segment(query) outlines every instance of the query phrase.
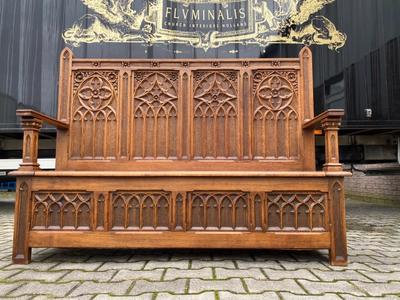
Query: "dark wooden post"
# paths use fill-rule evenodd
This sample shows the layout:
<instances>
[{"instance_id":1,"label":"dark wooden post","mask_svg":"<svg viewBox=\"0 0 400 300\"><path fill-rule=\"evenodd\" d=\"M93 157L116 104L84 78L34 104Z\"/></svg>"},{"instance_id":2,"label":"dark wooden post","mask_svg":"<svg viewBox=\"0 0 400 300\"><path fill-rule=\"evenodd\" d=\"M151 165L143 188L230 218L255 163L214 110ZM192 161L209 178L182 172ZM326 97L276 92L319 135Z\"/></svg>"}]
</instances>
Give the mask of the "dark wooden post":
<instances>
[{"instance_id":1,"label":"dark wooden post","mask_svg":"<svg viewBox=\"0 0 400 300\"><path fill-rule=\"evenodd\" d=\"M42 126L42 120L32 117L22 117L21 121L21 125L24 131L23 146L23 160L20 166L19 170L26 171L32 171L40 169L38 161L38 153L39 135L39 131Z\"/></svg>"},{"instance_id":2,"label":"dark wooden post","mask_svg":"<svg viewBox=\"0 0 400 300\"><path fill-rule=\"evenodd\" d=\"M30 217L29 215L31 203L31 179L21 177L17 179L16 201L14 221L14 227L13 250L12 259L14 263L21 264L26 264L30 263L31 259L31 249L28 244L29 226L29 221Z\"/></svg>"},{"instance_id":3,"label":"dark wooden post","mask_svg":"<svg viewBox=\"0 0 400 300\"><path fill-rule=\"evenodd\" d=\"M343 178L337 178L335 179L331 179L329 183L329 196L330 218L331 240L331 246L329 251L330 261L331 264L337 266L347 266L347 250L346 227L345 204L343 182Z\"/></svg>"}]
</instances>

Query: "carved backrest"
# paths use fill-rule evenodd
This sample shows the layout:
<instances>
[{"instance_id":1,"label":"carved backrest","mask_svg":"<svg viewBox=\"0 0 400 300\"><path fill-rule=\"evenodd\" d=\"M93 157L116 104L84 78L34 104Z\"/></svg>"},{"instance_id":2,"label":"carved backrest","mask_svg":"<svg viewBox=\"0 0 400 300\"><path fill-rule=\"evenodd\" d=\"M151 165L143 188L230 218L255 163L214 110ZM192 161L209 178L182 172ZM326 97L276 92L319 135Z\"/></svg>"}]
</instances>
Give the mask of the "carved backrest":
<instances>
[{"instance_id":1,"label":"carved backrest","mask_svg":"<svg viewBox=\"0 0 400 300\"><path fill-rule=\"evenodd\" d=\"M305 47L298 58L283 59L173 60L111 60L76 59L68 48L62 51L58 118L71 124L69 131L59 131L57 150L57 169L90 170L305 170L314 170L314 144L313 135L302 130L303 120L313 118L312 71L311 51Z\"/></svg>"}]
</instances>

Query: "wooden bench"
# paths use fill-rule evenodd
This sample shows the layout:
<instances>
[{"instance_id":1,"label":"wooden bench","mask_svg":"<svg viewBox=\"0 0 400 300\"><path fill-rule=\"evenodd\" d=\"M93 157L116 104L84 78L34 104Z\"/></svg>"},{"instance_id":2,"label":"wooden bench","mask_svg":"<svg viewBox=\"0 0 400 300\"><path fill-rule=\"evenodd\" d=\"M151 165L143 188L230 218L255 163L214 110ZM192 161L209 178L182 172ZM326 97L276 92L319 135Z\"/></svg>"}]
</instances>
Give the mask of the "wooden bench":
<instances>
[{"instance_id":1,"label":"wooden bench","mask_svg":"<svg viewBox=\"0 0 400 300\"><path fill-rule=\"evenodd\" d=\"M59 84L58 117L54 119L32 110L18 110L24 132L23 161L19 169L11 174L17 177L13 263L30 263L32 247L92 248L218 248L329 249L331 265L346 265L347 255L343 177L350 174L342 170L338 153L338 132L343 110L330 110L314 118L313 109L312 52L304 47L298 58L272 59L192 59L186 60L78 59L68 48L62 51ZM56 171L42 171L37 161L39 130L44 122L57 127ZM315 129L325 132L326 162L322 171L315 171Z\"/></svg>"}]
</instances>

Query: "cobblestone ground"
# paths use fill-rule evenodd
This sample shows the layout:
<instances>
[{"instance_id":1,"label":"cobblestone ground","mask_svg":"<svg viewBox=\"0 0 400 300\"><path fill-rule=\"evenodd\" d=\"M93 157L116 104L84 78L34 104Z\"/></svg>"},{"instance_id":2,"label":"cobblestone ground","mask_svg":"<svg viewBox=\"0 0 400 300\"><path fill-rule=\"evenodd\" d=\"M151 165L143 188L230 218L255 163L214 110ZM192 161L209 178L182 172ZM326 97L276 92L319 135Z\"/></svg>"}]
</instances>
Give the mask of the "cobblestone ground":
<instances>
[{"instance_id":1,"label":"cobblestone ground","mask_svg":"<svg viewBox=\"0 0 400 300\"><path fill-rule=\"evenodd\" d=\"M400 299L400 209L396 208L351 202L348 205L348 238L350 262L349 267L331 267L328 263L327 251L310 251L306 252L286 251L134 251L37 249L33 250L33 263L29 265L11 265L11 258L13 219L13 203L2 201L0 205L0 298L33 299L59 298L106 299L113 297L124 299L260 299L368 299L372 298L393 299Z\"/></svg>"}]
</instances>

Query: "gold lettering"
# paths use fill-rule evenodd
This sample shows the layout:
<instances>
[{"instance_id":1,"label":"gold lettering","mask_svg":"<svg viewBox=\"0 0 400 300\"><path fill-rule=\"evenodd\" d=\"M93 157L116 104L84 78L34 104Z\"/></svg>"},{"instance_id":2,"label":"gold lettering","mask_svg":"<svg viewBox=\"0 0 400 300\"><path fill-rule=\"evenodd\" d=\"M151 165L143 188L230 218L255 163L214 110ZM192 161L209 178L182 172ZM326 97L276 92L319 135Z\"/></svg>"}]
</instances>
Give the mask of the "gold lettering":
<instances>
[{"instance_id":1,"label":"gold lettering","mask_svg":"<svg viewBox=\"0 0 400 300\"><path fill-rule=\"evenodd\" d=\"M184 18L186 21L189 11L188 9L184 9L182 10Z\"/></svg>"},{"instance_id":2,"label":"gold lettering","mask_svg":"<svg viewBox=\"0 0 400 300\"><path fill-rule=\"evenodd\" d=\"M220 9L218 15L218 20L223 19L221 20L225 20L223 13L222 9L221 11Z\"/></svg>"},{"instance_id":3,"label":"gold lettering","mask_svg":"<svg viewBox=\"0 0 400 300\"><path fill-rule=\"evenodd\" d=\"M200 17L199 10L192 10L192 19L195 20L199 20L199 15Z\"/></svg>"},{"instance_id":4,"label":"gold lettering","mask_svg":"<svg viewBox=\"0 0 400 300\"><path fill-rule=\"evenodd\" d=\"M215 11L209 10L208 11L208 20L215 20Z\"/></svg>"},{"instance_id":5,"label":"gold lettering","mask_svg":"<svg viewBox=\"0 0 400 300\"><path fill-rule=\"evenodd\" d=\"M228 9L226 13L227 15L227 20L232 20L232 18L229 13L229 11Z\"/></svg>"},{"instance_id":6,"label":"gold lettering","mask_svg":"<svg viewBox=\"0 0 400 300\"><path fill-rule=\"evenodd\" d=\"M168 15L171 15L171 7L167 7L166 10L165 18L168 18Z\"/></svg>"},{"instance_id":7,"label":"gold lettering","mask_svg":"<svg viewBox=\"0 0 400 300\"><path fill-rule=\"evenodd\" d=\"M241 19L245 18L245 9L244 8L240 8L239 11L240 17Z\"/></svg>"}]
</instances>

